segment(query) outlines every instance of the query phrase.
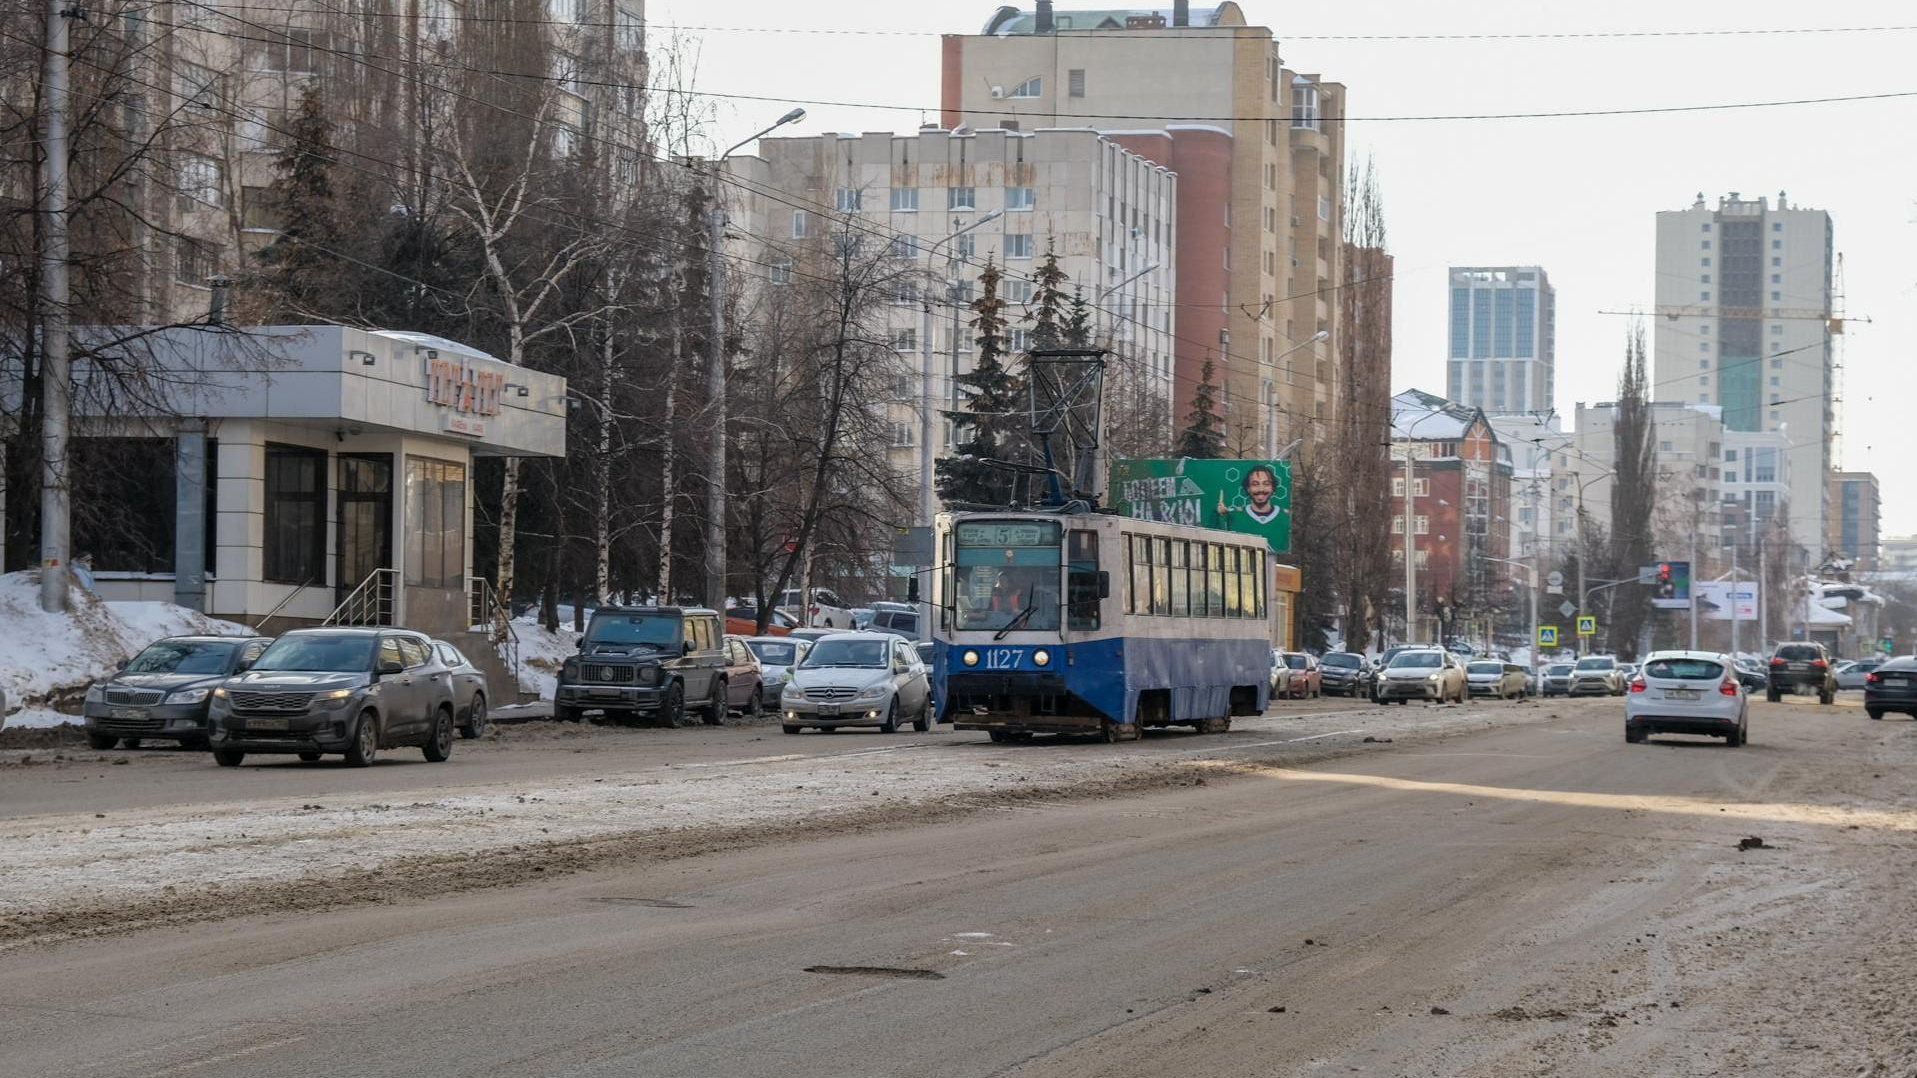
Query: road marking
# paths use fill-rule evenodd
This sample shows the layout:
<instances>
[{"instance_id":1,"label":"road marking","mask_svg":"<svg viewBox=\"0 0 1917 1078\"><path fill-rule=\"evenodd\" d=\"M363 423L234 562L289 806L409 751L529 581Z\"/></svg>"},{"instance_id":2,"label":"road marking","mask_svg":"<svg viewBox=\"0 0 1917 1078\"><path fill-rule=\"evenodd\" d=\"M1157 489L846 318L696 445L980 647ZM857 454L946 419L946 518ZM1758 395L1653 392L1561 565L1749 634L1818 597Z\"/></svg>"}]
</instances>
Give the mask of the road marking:
<instances>
[{"instance_id":1,"label":"road marking","mask_svg":"<svg viewBox=\"0 0 1917 1078\"><path fill-rule=\"evenodd\" d=\"M1242 744L1228 744L1185 750L1178 750L1178 754L1190 754L1237 750L1264 747L1310 741L1346 734L1362 733L1362 730L1353 729L1295 738Z\"/></svg>"}]
</instances>

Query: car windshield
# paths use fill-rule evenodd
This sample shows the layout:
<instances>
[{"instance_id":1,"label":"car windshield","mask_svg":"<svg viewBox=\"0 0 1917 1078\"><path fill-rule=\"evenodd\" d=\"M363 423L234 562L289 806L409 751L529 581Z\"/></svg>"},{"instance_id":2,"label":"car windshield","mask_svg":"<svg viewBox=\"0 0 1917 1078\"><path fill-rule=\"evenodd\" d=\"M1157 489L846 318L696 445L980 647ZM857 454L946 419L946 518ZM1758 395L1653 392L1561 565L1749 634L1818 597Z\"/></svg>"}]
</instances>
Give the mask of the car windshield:
<instances>
[{"instance_id":1,"label":"car windshield","mask_svg":"<svg viewBox=\"0 0 1917 1078\"><path fill-rule=\"evenodd\" d=\"M1467 666L1468 673L1475 674L1503 674L1503 664L1498 662L1473 662Z\"/></svg>"},{"instance_id":2,"label":"car windshield","mask_svg":"<svg viewBox=\"0 0 1917 1078\"><path fill-rule=\"evenodd\" d=\"M791 666L797 657L797 644L783 641L749 641L747 645L763 664L778 666Z\"/></svg>"},{"instance_id":3,"label":"car windshield","mask_svg":"<svg viewBox=\"0 0 1917 1078\"><path fill-rule=\"evenodd\" d=\"M653 613L600 613L594 614L584 639L585 644L646 645L661 649L674 647L680 636L680 620L678 616Z\"/></svg>"},{"instance_id":4,"label":"car windshield","mask_svg":"<svg viewBox=\"0 0 1917 1078\"><path fill-rule=\"evenodd\" d=\"M315 672L361 672L371 670L377 638L370 634L323 634L289 635L272 643L253 666L256 671Z\"/></svg>"},{"instance_id":5,"label":"car windshield","mask_svg":"<svg viewBox=\"0 0 1917 1078\"><path fill-rule=\"evenodd\" d=\"M1587 658L1579 661L1575 668L1580 671L1595 671L1602 672L1612 670L1616 668L1615 660L1608 658Z\"/></svg>"},{"instance_id":6,"label":"car windshield","mask_svg":"<svg viewBox=\"0 0 1917 1078\"><path fill-rule=\"evenodd\" d=\"M1559 664L1548 667L1546 671L1547 675L1556 676L1564 676L1570 674L1574 668L1568 664Z\"/></svg>"},{"instance_id":7,"label":"car windshield","mask_svg":"<svg viewBox=\"0 0 1917 1078\"><path fill-rule=\"evenodd\" d=\"M1789 661L1806 661L1822 657L1818 648L1806 645L1788 645L1780 647L1777 651L1776 656Z\"/></svg>"},{"instance_id":8,"label":"car windshield","mask_svg":"<svg viewBox=\"0 0 1917 1078\"><path fill-rule=\"evenodd\" d=\"M1654 679L1710 681L1718 680L1724 673L1724 666L1716 661L1694 658L1654 659L1646 664L1643 672L1645 677Z\"/></svg>"},{"instance_id":9,"label":"car windshield","mask_svg":"<svg viewBox=\"0 0 1917 1078\"><path fill-rule=\"evenodd\" d=\"M226 672L237 647L237 643L164 640L147 647L128 663L124 672L134 674L218 674Z\"/></svg>"},{"instance_id":10,"label":"car windshield","mask_svg":"<svg viewBox=\"0 0 1917 1078\"><path fill-rule=\"evenodd\" d=\"M803 668L838 667L861 667L882 668L887 666L890 645L887 641L869 640L840 640L826 639L820 641L801 664Z\"/></svg>"},{"instance_id":11,"label":"car windshield","mask_svg":"<svg viewBox=\"0 0 1917 1078\"><path fill-rule=\"evenodd\" d=\"M1395 669L1418 668L1436 668L1442 666L1442 657L1438 652L1410 652L1402 653L1391 660L1390 667Z\"/></svg>"},{"instance_id":12,"label":"car windshield","mask_svg":"<svg viewBox=\"0 0 1917 1078\"><path fill-rule=\"evenodd\" d=\"M1308 668L1307 658L1301 654L1286 654L1284 657L1286 663L1291 669L1298 670L1304 670Z\"/></svg>"},{"instance_id":13,"label":"car windshield","mask_svg":"<svg viewBox=\"0 0 1917 1078\"><path fill-rule=\"evenodd\" d=\"M1356 669L1362 664L1358 655L1347 653L1332 653L1321 659L1321 665L1326 666Z\"/></svg>"}]
</instances>

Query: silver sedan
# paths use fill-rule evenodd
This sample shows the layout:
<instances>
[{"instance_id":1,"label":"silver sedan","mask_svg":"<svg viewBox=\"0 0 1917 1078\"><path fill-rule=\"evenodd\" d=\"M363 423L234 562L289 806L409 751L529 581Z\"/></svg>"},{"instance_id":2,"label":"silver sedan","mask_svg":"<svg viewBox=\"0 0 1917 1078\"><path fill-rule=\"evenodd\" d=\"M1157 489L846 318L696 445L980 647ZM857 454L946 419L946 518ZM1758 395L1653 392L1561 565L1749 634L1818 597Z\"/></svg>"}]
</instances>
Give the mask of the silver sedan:
<instances>
[{"instance_id":1,"label":"silver sedan","mask_svg":"<svg viewBox=\"0 0 1917 1078\"><path fill-rule=\"evenodd\" d=\"M1627 686L1625 710L1625 741L1637 744L1653 733L1677 733L1721 737L1733 748L1748 741L1748 697L1728 657L1708 652L1670 651L1653 653Z\"/></svg>"}]
</instances>

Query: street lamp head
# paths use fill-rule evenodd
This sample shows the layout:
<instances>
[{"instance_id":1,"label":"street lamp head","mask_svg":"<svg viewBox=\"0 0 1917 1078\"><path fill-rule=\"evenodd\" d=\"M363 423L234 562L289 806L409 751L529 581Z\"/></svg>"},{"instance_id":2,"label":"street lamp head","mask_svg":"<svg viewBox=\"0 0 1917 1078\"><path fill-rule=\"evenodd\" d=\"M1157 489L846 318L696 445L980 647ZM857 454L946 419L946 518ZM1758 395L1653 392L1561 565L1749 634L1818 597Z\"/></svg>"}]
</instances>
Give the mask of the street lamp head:
<instances>
[{"instance_id":1,"label":"street lamp head","mask_svg":"<svg viewBox=\"0 0 1917 1078\"><path fill-rule=\"evenodd\" d=\"M1327 330L1319 330L1310 338L1313 342L1326 340L1330 335Z\"/></svg>"},{"instance_id":2,"label":"street lamp head","mask_svg":"<svg viewBox=\"0 0 1917 1078\"><path fill-rule=\"evenodd\" d=\"M777 122L777 126L782 126L801 121L806 117L807 113L805 109L801 107L795 107L780 118Z\"/></svg>"}]
</instances>

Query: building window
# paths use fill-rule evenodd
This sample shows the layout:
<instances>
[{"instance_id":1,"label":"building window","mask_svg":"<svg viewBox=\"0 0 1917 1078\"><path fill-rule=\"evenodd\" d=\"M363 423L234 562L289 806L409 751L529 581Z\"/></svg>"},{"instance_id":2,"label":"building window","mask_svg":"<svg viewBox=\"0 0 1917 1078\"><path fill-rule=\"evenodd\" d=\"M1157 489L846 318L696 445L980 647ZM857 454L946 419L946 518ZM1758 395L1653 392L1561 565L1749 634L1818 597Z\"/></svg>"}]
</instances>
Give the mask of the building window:
<instances>
[{"instance_id":1,"label":"building window","mask_svg":"<svg viewBox=\"0 0 1917 1078\"><path fill-rule=\"evenodd\" d=\"M1295 83L1292 90L1292 123L1295 128L1320 130L1320 114L1319 91L1315 85Z\"/></svg>"},{"instance_id":2,"label":"building window","mask_svg":"<svg viewBox=\"0 0 1917 1078\"><path fill-rule=\"evenodd\" d=\"M1086 96L1086 69L1070 69L1068 73L1068 96L1074 98L1082 98Z\"/></svg>"},{"instance_id":3,"label":"building window","mask_svg":"<svg viewBox=\"0 0 1917 1078\"><path fill-rule=\"evenodd\" d=\"M218 75L207 67L177 59L174 63L174 91L184 107L207 111L219 106Z\"/></svg>"},{"instance_id":4,"label":"building window","mask_svg":"<svg viewBox=\"0 0 1917 1078\"><path fill-rule=\"evenodd\" d=\"M1782 241L1778 239L1773 239L1771 246L1773 250L1781 250L1782 246Z\"/></svg>"},{"instance_id":5,"label":"building window","mask_svg":"<svg viewBox=\"0 0 1917 1078\"><path fill-rule=\"evenodd\" d=\"M1005 258L1010 259L1029 259L1033 257L1033 236L1029 234L1014 234L1008 233L1005 237Z\"/></svg>"},{"instance_id":6,"label":"building window","mask_svg":"<svg viewBox=\"0 0 1917 1078\"><path fill-rule=\"evenodd\" d=\"M1009 187L1005 189L1006 207L1007 211L1029 211L1035 209L1035 188L1027 186Z\"/></svg>"},{"instance_id":7,"label":"building window","mask_svg":"<svg viewBox=\"0 0 1917 1078\"><path fill-rule=\"evenodd\" d=\"M1701 283L1711 283L1711 274L1707 273L1701 275Z\"/></svg>"},{"instance_id":8,"label":"building window","mask_svg":"<svg viewBox=\"0 0 1917 1078\"><path fill-rule=\"evenodd\" d=\"M1712 245L1711 240L1701 241L1701 249L1707 250L1711 249Z\"/></svg>"},{"instance_id":9,"label":"building window","mask_svg":"<svg viewBox=\"0 0 1917 1078\"><path fill-rule=\"evenodd\" d=\"M201 242L185 237L177 237L175 243L175 280L181 283L203 287L213 274L214 259L211 248Z\"/></svg>"},{"instance_id":10,"label":"building window","mask_svg":"<svg viewBox=\"0 0 1917 1078\"><path fill-rule=\"evenodd\" d=\"M1709 233L1712 227L1709 222L1706 222L1701 225L1701 231L1705 233Z\"/></svg>"},{"instance_id":11,"label":"building window","mask_svg":"<svg viewBox=\"0 0 1917 1078\"><path fill-rule=\"evenodd\" d=\"M642 13L620 6L615 13L615 25L619 43L624 49L639 50L644 48L644 21Z\"/></svg>"},{"instance_id":12,"label":"building window","mask_svg":"<svg viewBox=\"0 0 1917 1078\"><path fill-rule=\"evenodd\" d=\"M1700 301L1709 301L1711 298L1711 292L1707 290L1700 292Z\"/></svg>"},{"instance_id":13,"label":"building window","mask_svg":"<svg viewBox=\"0 0 1917 1078\"><path fill-rule=\"evenodd\" d=\"M954 245L958 257L962 260L970 260L976 256L976 236L969 233L958 237Z\"/></svg>"},{"instance_id":14,"label":"building window","mask_svg":"<svg viewBox=\"0 0 1917 1078\"><path fill-rule=\"evenodd\" d=\"M216 159L199 154L185 153L180 155L176 167L176 183L182 212L200 206L218 208L224 205L221 165Z\"/></svg>"},{"instance_id":15,"label":"building window","mask_svg":"<svg viewBox=\"0 0 1917 1078\"><path fill-rule=\"evenodd\" d=\"M1710 257L1705 257L1700 260L1700 265L1703 267L1709 267L1712 265L1712 261Z\"/></svg>"},{"instance_id":16,"label":"building window","mask_svg":"<svg viewBox=\"0 0 1917 1078\"><path fill-rule=\"evenodd\" d=\"M1781 324L1774 324L1769 327L1769 333L1773 336L1781 336L1783 333L1783 328Z\"/></svg>"},{"instance_id":17,"label":"building window","mask_svg":"<svg viewBox=\"0 0 1917 1078\"><path fill-rule=\"evenodd\" d=\"M974 187L966 186L964 187L951 187L947 189L948 197L948 210L971 210L976 208L976 192Z\"/></svg>"},{"instance_id":18,"label":"building window","mask_svg":"<svg viewBox=\"0 0 1917 1078\"><path fill-rule=\"evenodd\" d=\"M890 192L890 209L895 212L915 212L919 207L919 193L916 187L893 187Z\"/></svg>"},{"instance_id":19,"label":"building window","mask_svg":"<svg viewBox=\"0 0 1917 1078\"><path fill-rule=\"evenodd\" d=\"M836 192L836 209L840 212L856 212L861 209L862 201L862 191L851 188L839 188Z\"/></svg>"},{"instance_id":20,"label":"building window","mask_svg":"<svg viewBox=\"0 0 1917 1078\"><path fill-rule=\"evenodd\" d=\"M1041 97L1042 92L1042 77L1034 76L1015 86L1008 96L1014 99L1029 99Z\"/></svg>"},{"instance_id":21,"label":"building window","mask_svg":"<svg viewBox=\"0 0 1917 1078\"><path fill-rule=\"evenodd\" d=\"M1773 256L1771 259L1771 263L1772 267L1781 267L1782 262L1781 257Z\"/></svg>"},{"instance_id":22,"label":"building window","mask_svg":"<svg viewBox=\"0 0 1917 1078\"><path fill-rule=\"evenodd\" d=\"M639 158L634 154L622 154L619 159L617 167L617 174L620 182L627 185L636 186L640 180Z\"/></svg>"},{"instance_id":23,"label":"building window","mask_svg":"<svg viewBox=\"0 0 1917 1078\"><path fill-rule=\"evenodd\" d=\"M1001 293L1007 302L1013 303L1026 304L1030 303L1034 294L1034 286L1032 280L1020 278L1006 277L1001 284Z\"/></svg>"},{"instance_id":24,"label":"building window","mask_svg":"<svg viewBox=\"0 0 1917 1078\"><path fill-rule=\"evenodd\" d=\"M448 589L465 587L465 466L460 463L410 456L406 459L405 512L405 582L411 586Z\"/></svg>"},{"instance_id":25,"label":"building window","mask_svg":"<svg viewBox=\"0 0 1917 1078\"><path fill-rule=\"evenodd\" d=\"M892 346L895 350L905 352L916 351L918 347L917 330L913 328L902 328L893 330Z\"/></svg>"},{"instance_id":26,"label":"building window","mask_svg":"<svg viewBox=\"0 0 1917 1078\"><path fill-rule=\"evenodd\" d=\"M263 575L267 581L298 585L323 584L326 528L326 451L270 444L266 447L264 489Z\"/></svg>"},{"instance_id":27,"label":"building window","mask_svg":"<svg viewBox=\"0 0 1917 1078\"><path fill-rule=\"evenodd\" d=\"M1781 222L1772 222L1772 232L1783 232L1783 226Z\"/></svg>"},{"instance_id":28,"label":"building window","mask_svg":"<svg viewBox=\"0 0 1917 1078\"><path fill-rule=\"evenodd\" d=\"M315 32L309 28L288 27L268 30L264 36L271 39L246 42L249 66L259 70L298 73L311 73L317 71L314 46Z\"/></svg>"},{"instance_id":29,"label":"building window","mask_svg":"<svg viewBox=\"0 0 1917 1078\"><path fill-rule=\"evenodd\" d=\"M1777 302L1781 301L1781 291L1772 290L1770 294L1770 298L1773 302Z\"/></svg>"},{"instance_id":30,"label":"building window","mask_svg":"<svg viewBox=\"0 0 1917 1078\"><path fill-rule=\"evenodd\" d=\"M916 237L908 234L902 234L893 236L889 243L887 253L888 257L899 260L910 260L916 258L918 251L918 242Z\"/></svg>"},{"instance_id":31,"label":"building window","mask_svg":"<svg viewBox=\"0 0 1917 1078\"><path fill-rule=\"evenodd\" d=\"M806 211L798 210L793 212L792 219L791 234L793 238L806 238L809 234L809 219Z\"/></svg>"},{"instance_id":32,"label":"building window","mask_svg":"<svg viewBox=\"0 0 1917 1078\"><path fill-rule=\"evenodd\" d=\"M771 263L769 281L775 285L787 285L791 283L793 264L789 258L778 258Z\"/></svg>"}]
</instances>

